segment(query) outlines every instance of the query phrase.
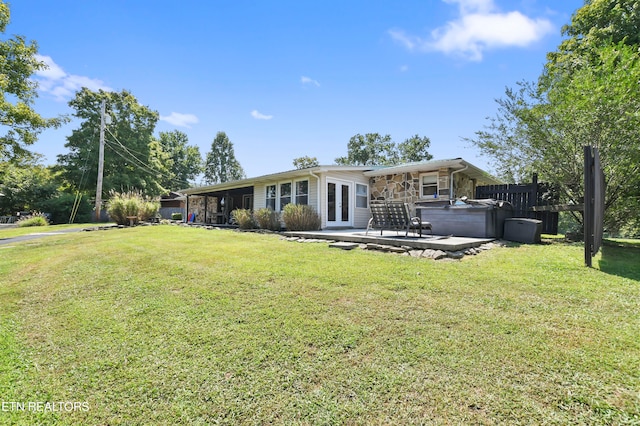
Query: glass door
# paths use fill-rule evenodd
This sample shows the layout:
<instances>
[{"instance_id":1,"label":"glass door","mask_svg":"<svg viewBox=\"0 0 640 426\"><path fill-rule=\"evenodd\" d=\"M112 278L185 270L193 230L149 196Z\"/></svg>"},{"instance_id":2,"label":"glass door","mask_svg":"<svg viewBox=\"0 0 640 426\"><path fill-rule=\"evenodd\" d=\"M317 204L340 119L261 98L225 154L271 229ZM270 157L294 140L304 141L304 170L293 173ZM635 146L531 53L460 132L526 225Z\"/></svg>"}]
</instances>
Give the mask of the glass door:
<instances>
[{"instance_id":1,"label":"glass door","mask_svg":"<svg viewBox=\"0 0 640 426\"><path fill-rule=\"evenodd\" d=\"M335 180L327 179L327 196L326 200L327 226L334 227L339 227L352 226L351 207L351 197L353 184L349 182L343 182Z\"/></svg>"}]
</instances>

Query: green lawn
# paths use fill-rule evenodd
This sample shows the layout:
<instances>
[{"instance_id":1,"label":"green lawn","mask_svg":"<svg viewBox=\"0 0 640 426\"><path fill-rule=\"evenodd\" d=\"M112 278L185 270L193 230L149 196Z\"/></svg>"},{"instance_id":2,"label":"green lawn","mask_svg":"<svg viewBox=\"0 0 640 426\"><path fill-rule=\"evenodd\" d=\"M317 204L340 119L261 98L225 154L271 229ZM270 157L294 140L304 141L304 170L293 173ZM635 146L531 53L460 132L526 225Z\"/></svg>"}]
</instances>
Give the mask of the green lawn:
<instances>
[{"instance_id":1,"label":"green lawn","mask_svg":"<svg viewBox=\"0 0 640 426\"><path fill-rule=\"evenodd\" d=\"M497 248L459 261L435 261L360 250L341 251L322 244L285 242L279 236L163 226L60 235L0 247L0 404L0 424L404 424L640 424L640 249L607 244L594 261L595 269L584 268L581 244L554 243ZM45 402L87 403L74 411L45 411ZM28 402L43 404L39 412L29 411ZM25 411L11 407L10 402L25 402Z\"/></svg>"}]
</instances>

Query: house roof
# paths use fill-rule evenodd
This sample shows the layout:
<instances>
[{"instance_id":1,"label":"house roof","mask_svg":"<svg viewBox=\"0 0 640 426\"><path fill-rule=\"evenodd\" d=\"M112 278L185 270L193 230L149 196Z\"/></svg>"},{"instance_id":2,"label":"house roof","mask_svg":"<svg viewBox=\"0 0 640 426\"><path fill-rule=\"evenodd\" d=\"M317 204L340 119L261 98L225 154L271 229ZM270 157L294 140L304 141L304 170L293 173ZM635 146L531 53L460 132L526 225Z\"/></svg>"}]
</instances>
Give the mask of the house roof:
<instances>
[{"instance_id":1,"label":"house roof","mask_svg":"<svg viewBox=\"0 0 640 426\"><path fill-rule=\"evenodd\" d=\"M374 170L382 166L352 166L330 165L328 166L318 166L302 169L297 169L239 180L227 182L206 186L195 187L179 191L185 194L190 195L201 194L228 190L250 186L267 181L275 181L300 177L321 173L325 173L335 171L359 171L364 172Z\"/></svg>"},{"instance_id":2,"label":"house roof","mask_svg":"<svg viewBox=\"0 0 640 426\"><path fill-rule=\"evenodd\" d=\"M464 171L465 174L472 178L487 184L503 184L504 182L461 158L437 160L430 161L406 163L401 165L379 168L375 170L371 170L364 172L365 176L370 177L413 172L423 172L436 171L441 168L450 168L456 171Z\"/></svg>"},{"instance_id":3,"label":"house roof","mask_svg":"<svg viewBox=\"0 0 640 426\"><path fill-rule=\"evenodd\" d=\"M179 191L187 195L197 195L246 187L267 181L275 181L331 172L360 171L366 176L370 177L409 172L424 172L435 171L441 168L450 168L462 171L472 178L487 184L502 184L503 182L483 170L460 158L454 159L407 163L395 166L350 166L338 165L318 166L302 169L297 169L239 180L226 182L207 186L194 187Z\"/></svg>"}]
</instances>

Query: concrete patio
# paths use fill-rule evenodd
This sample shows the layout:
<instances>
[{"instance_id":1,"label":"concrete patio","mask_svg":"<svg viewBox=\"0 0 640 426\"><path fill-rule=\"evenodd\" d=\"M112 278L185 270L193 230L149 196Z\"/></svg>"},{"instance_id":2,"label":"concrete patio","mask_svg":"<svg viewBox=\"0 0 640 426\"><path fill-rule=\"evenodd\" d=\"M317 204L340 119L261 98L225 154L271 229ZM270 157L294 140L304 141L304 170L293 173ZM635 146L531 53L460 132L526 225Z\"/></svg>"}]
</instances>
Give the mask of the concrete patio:
<instances>
[{"instance_id":1,"label":"concrete patio","mask_svg":"<svg viewBox=\"0 0 640 426\"><path fill-rule=\"evenodd\" d=\"M408 247L425 250L427 249L447 251L451 252L480 247L482 245L495 240L493 239L430 235L426 233L421 237L417 234L410 232L406 238L403 232L390 231L384 230L381 235L380 230L369 231L368 236L365 229L342 229L338 230L306 231L292 231L284 232L283 234L290 237L296 237L310 239L330 240L337 241L364 244L376 244L401 247Z\"/></svg>"}]
</instances>

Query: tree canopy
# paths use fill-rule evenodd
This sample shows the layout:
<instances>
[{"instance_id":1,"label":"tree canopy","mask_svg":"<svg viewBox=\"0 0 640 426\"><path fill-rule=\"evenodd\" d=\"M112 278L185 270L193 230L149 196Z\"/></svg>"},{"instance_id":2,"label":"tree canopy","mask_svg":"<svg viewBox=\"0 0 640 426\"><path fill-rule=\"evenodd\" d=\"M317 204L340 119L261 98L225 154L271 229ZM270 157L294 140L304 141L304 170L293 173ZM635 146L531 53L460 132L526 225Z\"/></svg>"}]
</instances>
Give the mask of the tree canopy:
<instances>
[{"instance_id":1,"label":"tree canopy","mask_svg":"<svg viewBox=\"0 0 640 426\"><path fill-rule=\"evenodd\" d=\"M0 137L0 162L16 162L23 158L32 156L27 147L35 142L40 132L45 129L58 127L66 121L65 117L51 118L43 118L32 107L37 94L36 89L38 84L29 78L37 71L47 67L44 63L36 60L37 46L35 42L26 43L24 36L16 36L4 40L0 40L0 122L2 126ZM0 0L0 34L4 34L10 21L10 11L8 5Z\"/></svg>"},{"instance_id":2,"label":"tree canopy","mask_svg":"<svg viewBox=\"0 0 640 426\"><path fill-rule=\"evenodd\" d=\"M342 165L392 165L404 162L424 161L432 159L432 155L426 150L430 147L430 142L429 138L416 135L408 139L397 145L388 134L383 136L378 133L368 133L364 135L357 134L350 138L347 146L348 152L347 156L339 157L335 159L336 163Z\"/></svg>"},{"instance_id":3,"label":"tree canopy","mask_svg":"<svg viewBox=\"0 0 640 426\"><path fill-rule=\"evenodd\" d=\"M169 156L166 165L169 174L161 181L162 186L168 189L177 190L186 188L190 185L189 181L193 181L202 170L202 158L200 152L199 147L195 145L188 145L188 136L184 133L177 130L167 132L159 132L159 138L160 148Z\"/></svg>"},{"instance_id":4,"label":"tree canopy","mask_svg":"<svg viewBox=\"0 0 640 426\"><path fill-rule=\"evenodd\" d=\"M575 13L571 22L563 31L570 37L562 42L557 52L548 55L549 60L537 83L522 82L517 89L507 89L506 97L498 100L499 109L488 125L471 140L485 154L493 158L495 167L503 177L516 180L528 179L532 172L537 172L540 178L556 184L562 192L564 202L579 204L583 203L583 145L590 145L599 148L607 185L605 226L612 232L624 229L630 218L638 217L640 202L638 198L640 182L640 101L638 86L640 79L640 60L637 29L640 24L637 2L617 0L592 0Z\"/></svg>"},{"instance_id":5,"label":"tree canopy","mask_svg":"<svg viewBox=\"0 0 640 426\"><path fill-rule=\"evenodd\" d=\"M303 169L308 168L315 167L319 165L318 159L315 157L304 156L302 157L298 157L293 160L293 164L296 169Z\"/></svg>"},{"instance_id":6,"label":"tree canopy","mask_svg":"<svg viewBox=\"0 0 640 426\"><path fill-rule=\"evenodd\" d=\"M233 144L229 139L225 132L218 132L211 145L211 150L207 153L204 171L205 181L209 184L216 184L245 178L245 173L235 156Z\"/></svg>"},{"instance_id":7,"label":"tree canopy","mask_svg":"<svg viewBox=\"0 0 640 426\"><path fill-rule=\"evenodd\" d=\"M107 194L111 191L141 190L148 195L158 195L166 191L160 184L170 176L166 167L170 156L163 151L160 144L154 140L153 134L158 117L158 113L140 104L130 92L124 90L119 92L92 91L84 87L68 104L75 110L74 115L82 120L80 127L72 132L65 145L69 152L58 156L58 165L63 171L63 175L71 187L84 190L93 186L97 180L97 172L101 103L105 99L107 107L107 114L111 119L111 123L106 126L105 143L103 194Z\"/></svg>"}]
</instances>

